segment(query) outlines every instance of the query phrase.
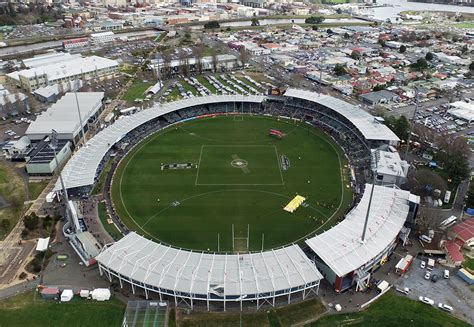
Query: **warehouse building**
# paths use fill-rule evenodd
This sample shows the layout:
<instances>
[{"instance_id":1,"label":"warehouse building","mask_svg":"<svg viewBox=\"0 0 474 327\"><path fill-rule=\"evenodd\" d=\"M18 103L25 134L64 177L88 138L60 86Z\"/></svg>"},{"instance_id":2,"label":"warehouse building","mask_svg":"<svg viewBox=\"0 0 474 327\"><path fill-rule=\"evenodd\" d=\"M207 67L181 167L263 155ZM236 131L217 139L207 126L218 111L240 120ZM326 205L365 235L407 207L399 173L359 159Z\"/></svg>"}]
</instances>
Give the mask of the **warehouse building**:
<instances>
[{"instance_id":1,"label":"warehouse building","mask_svg":"<svg viewBox=\"0 0 474 327\"><path fill-rule=\"evenodd\" d=\"M115 74L118 70L118 61L96 56L85 57L77 56L63 56L62 59L54 62L46 61L46 64L33 67L29 69L20 70L6 75L9 82L17 86L30 92L40 88L55 84L79 79L84 80L98 79Z\"/></svg>"},{"instance_id":2,"label":"warehouse building","mask_svg":"<svg viewBox=\"0 0 474 327\"><path fill-rule=\"evenodd\" d=\"M90 123L93 123L103 110L104 92L80 92L76 93L67 93L56 103L49 107L47 111L38 116L36 120L31 123L25 133L33 143L40 141L51 134L53 128L58 134L58 139L70 141L74 145L78 142L82 135L82 128L86 133ZM81 113L81 120L79 116L77 102Z\"/></svg>"}]
</instances>

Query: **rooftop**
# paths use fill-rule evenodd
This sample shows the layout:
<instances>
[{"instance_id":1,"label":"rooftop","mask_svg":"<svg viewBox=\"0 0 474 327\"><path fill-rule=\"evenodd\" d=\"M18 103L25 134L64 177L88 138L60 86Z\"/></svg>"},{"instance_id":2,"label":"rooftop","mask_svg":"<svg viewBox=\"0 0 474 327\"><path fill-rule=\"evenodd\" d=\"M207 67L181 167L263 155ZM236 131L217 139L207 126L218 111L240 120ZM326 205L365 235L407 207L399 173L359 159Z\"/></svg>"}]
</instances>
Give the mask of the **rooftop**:
<instances>
[{"instance_id":1,"label":"rooftop","mask_svg":"<svg viewBox=\"0 0 474 327\"><path fill-rule=\"evenodd\" d=\"M367 183L362 199L346 216L344 220L329 230L305 241L309 247L339 276L343 276L359 268L376 257L397 237L405 222L409 209L410 192L391 187L374 186L373 198L366 231L366 239L362 243L361 238L369 202L372 185Z\"/></svg>"},{"instance_id":2,"label":"rooftop","mask_svg":"<svg viewBox=\"0 0 474 327\"><path fill-rule=\"evenodd\" d=\"M81 128L77 110L76 95L79 103L83 124L87 123L87 121L99 108L102 104L102 101L104 97L104 92L78 92L76 93L67 93L47 110L37 117L37 119L31 123L26 131L26 135L32 135L36 134L43 135L49 135L54 128L59 134L73 134L78 132Z\"/></svg>"},{"instance_id":3,"label":"rooftop","mask_svg":"<svg viewBox=\"0 0 474 327\"><path fill-rule=\"evenodd\" d=\"M360 132L366 139L370 140L399 141L399 138L385 125L375 120L374 117L362 109L345 101L327 95L319 94L314 92L291 88L289 88L285 93L286 96L302 99L320 104L333 110L348 119Z\"/></svg>"},{"instance_id":4,"label":"rooftop","mask_svg":"<svg viewBox=\"0 0 474 327\"><path fill-rule=\"evenodd\" d=\"M285 291L303 285L317 282L323 278L315 266L297 245L259 253L225 254L217 254L188 251L153 242L133 232L132 232L106 249L96 258L99 263L115 271L136 281L156 287L174 291L201 295L206 294L220 296L243 296Z\"/></svg>"}]
</instances>

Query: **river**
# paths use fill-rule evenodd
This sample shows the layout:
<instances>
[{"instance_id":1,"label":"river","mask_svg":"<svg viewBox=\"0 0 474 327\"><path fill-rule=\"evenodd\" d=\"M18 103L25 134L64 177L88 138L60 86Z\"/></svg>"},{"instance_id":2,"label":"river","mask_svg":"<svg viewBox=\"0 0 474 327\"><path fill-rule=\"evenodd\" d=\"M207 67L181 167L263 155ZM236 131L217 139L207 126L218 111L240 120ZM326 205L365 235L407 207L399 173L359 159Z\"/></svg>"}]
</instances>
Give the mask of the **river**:
<instances>
[{"instance_id":1,"label":"river","mask_svg":"<svg viewBox=\"0 0 474 327\"><path fill-rule=\"evenodd\" d=\"M444 11L449 12L470 13L474 14L474 7L446 5L427 3L408 2L407 0L377 0L377 4L382 5L390 5L387 7L380 7L372 9L369 13L375 18L379 20L385 20L388 18L393 18L397 16L400 12L407 11Z\"/></svg>"}]
</instances>

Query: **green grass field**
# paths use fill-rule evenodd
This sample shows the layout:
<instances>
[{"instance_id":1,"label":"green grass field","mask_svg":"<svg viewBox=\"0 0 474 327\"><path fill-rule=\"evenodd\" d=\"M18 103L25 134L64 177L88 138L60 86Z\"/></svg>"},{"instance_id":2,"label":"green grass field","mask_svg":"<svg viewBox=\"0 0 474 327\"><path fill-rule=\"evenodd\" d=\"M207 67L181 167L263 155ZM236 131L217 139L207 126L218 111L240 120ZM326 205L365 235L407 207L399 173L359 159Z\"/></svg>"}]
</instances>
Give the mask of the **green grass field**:
<instances>
[{"instance_id":1,"label":"green grass field","mask_svg":"<svg viewBox=\"0 0 474 327\"><path fill-rule=\"evenodd\" d=\"M98 326L120 326L125 309L125 305L115 298L105 302L92 301L75 298L70 302L66 303L60 303L56 301L43 300L39 295L32 292L27 292L0 302L0 327L17 327L32 326L39 327L43 326L47 327L56 326L60 327L85 326L91 327Z\"/></svg>"},{"instance_id":2,"label":"green grass field","mask_svg":"<svg viewBox=\"0 0 474 327\"><path fill-rule=\"evenodd\" d=\"M310 325L311 327L330 326L359 326L363 327L370 326L382 326L386 327L393 326L420 326L441 327L468 326L470 325L443 311L417 301L410 300L404 297L395 295L392 291L384 295L368 308L360 312L348 314L338 314L328 315L318 320Z\"/></svg>"},{"instance_id":3,"label":"green grass field","mask_svg":"<svg viewBox=\"0 0 474 327\"><path fill-rule=\"evenodd\" d=\"M236 251L261 250L263 237L265 250L297 241L313 233L319 233L331 227L347 208L352 199L351 192L340 179L348 177L343 167L346 163L339 147L322 132L306 125L268 117L234 116L221 116L192 121L169 128L150 137L132 151L118 167L112 186L112 196L117 212L128 227L150 237L179 247L202 250L218 250L218 236L220 251ZM297 194L307 197L306 204L291 214L282 209ZM161 169L161 164L190 163L198 166L190 169ZM270 128L279 129L288 135L281 141L267 135ZM282 154L289 159L290 167L285 171L280 164ZM247 249L247 235L248 225L250 229L249 247ZM234 228L234 249L232 235L232 224Z\"/></svg>"}]
</instances>

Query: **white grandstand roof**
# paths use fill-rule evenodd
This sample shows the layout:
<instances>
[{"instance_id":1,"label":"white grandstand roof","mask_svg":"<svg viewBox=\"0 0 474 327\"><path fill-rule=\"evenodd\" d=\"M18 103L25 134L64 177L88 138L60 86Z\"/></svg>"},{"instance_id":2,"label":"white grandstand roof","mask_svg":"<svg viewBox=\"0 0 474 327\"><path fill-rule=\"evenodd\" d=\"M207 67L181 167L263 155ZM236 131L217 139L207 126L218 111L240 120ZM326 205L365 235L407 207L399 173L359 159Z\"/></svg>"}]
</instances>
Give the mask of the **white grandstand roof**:
<instances>
[{"instance_id":1,"label":"white grandstand roof","mask_svg":"<svg viewBox=\"0 0 474 327\"><path fill-rule=\"evenodd\" d=\"M60 134L77 134L81 128L78 112L75 94L77 94L83 124L85 125L90 117L94 115L101 106L104 96L104 92L77 92L77 93L67 93L59 100L40 115L30 124L25 133L27 135L33 136L34 135L50 135L53 128Z\"/></svg>"},{"instance_id":2,"label":"white grandstand roof","mask_svg":"<svg viewBox=\"0 0 474 327\"><path fill-rule=\"evenodd\" d=\"M260 294L287 290L304 285L317 282L323 278L315 266L296 244L279 249L256 253L234 254L210 254L179 249L153 242L133 232L132 232L99 254L96 259L101 264L120 274L136 281L163 289L192 294L227 296L243 296L253 294Z\"/></svg>"},{"instance_id":3,"label":"white grandstand roof","mask_svg":"<svg viewBox=\"0 0 474 327\"><path fill-rule=\"evenodd\" d=\"M350 121L358 129L365 139L370 140L399 141L399 138L385 125L376 121L374 117L360 108L342 100L326 95L298 89L290 88L285 92L285 96L297 98L317 103L329 108L343 116Z\"/></svg>"},{"instance_id":4,"label":"white grandstand roof","mask_svg":"<svg viewBox=\"0 0 474 327\"><path fill-rule=\"evenodd\" d=\"M266 97L254 95L247 96L227 95L216 95L205 97L196 97L173 102L165 104L158 104L153 107L129 116L124 116L116 121L111 125L98 133L76 152L63 168L62 173L66 188L73 188L91 185L94 183L96 172L102 159L110 148L125 135L137 127L155 118L177 110L192 106L215 103L241 101L259 103L263 101ZM55 187L55 191L61 190L61 186L58 180Z\"/></svg>"},{"instance_id":5,"label":"white grandstand roof","mask_svg":"<svg viewBox=\"0 0 474 327\"><path fill-rule=\"evenodd\" d=\"M339 276L343 276L361 267L381 253L397 236L405 223L409 209L410 192L391 187L375 186L367 228L365 243L360 242L369 201L372 185L367 183L361 202L349 212L344 220L329 230L306 241L312 250Z\"/></svg>"}]
</instances>

